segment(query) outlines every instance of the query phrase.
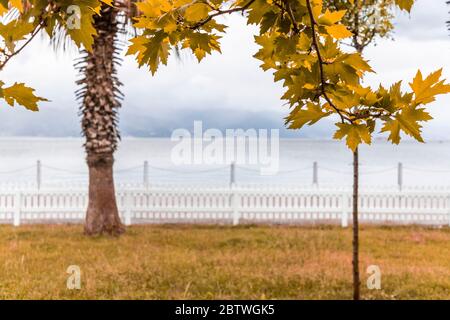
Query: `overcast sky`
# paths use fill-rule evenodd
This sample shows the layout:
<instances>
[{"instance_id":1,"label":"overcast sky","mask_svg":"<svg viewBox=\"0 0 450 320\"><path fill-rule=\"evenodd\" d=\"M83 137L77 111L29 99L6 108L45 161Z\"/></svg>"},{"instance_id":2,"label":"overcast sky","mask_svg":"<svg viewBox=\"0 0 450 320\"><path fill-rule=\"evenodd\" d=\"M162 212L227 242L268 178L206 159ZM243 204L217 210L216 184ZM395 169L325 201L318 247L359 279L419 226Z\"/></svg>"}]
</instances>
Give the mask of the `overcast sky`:
<instances>
[{"instance_id":1,"label":"overcast sky","mask_svg":"<svg viewBox=\"0 0 450 320\"><path fill-rule=\"evenodd\" d=\"M192 129L193 120L203 120L205 127L224 129L229 128L283 128L283 117L288 113L279 97L283 94L279 83L274 84L271 72L262 72L258 61L251 56L258 50L252 39L255 28L246 26L243 18L239 16L227 17L230 27L222 42L222 55L217 54L207 57L200 65L190 54L183 54L182 59L170 58L168 67L162 67L154 77L145 69L138 69L133 57L126 57L119 73L124 85L123 91L126 97L120 112L120 125L123 136L169 136L172 130L178 128ZM0 136L79 136L78 106L74 98L76 73L73 68L73 59L77 57L75 49L64 53L54 51L43 38L36 40L19 56L14 59L1 74L1 79L7 83L24 82L37 89L38 94L52 100L42 104L41 112L35 113L18 108L12 109L3 102L0 108ZM424 74L444 66L444 75L450 79L450 32L446 30L445 22L450 16L444 0L419 0L411 15L399 13L396 21L395 40L378 40L377 45L368 48L365 55L371 62L377 74L366 77L367 84L375 85L381 82L386 85L402 79L407 83L420 67ZM425 125L424 132L427 139L450 139L450 96L439 98L430 108L435 120ZM329 138L333 129L333 122L323 120L317 126L295 131L282 130L282 136Z\"/></svg>"}]
</instances>

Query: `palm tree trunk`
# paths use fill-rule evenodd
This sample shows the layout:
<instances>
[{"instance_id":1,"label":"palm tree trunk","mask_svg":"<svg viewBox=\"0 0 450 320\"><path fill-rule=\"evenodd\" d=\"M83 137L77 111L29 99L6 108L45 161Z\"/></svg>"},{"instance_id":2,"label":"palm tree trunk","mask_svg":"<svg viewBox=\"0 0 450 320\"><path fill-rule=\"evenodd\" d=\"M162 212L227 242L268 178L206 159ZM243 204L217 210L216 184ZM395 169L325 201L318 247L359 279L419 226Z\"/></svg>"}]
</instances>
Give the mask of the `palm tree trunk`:
<instances>
[{"instance_id":1,"label":"palm tree trunk","mask_svg":"<svg viewBox=\"0 0 450 320\"><path fill-rule=\"evenodd\" d=\"M358 202L359 180L359 152L357 147L353 154L353 222L352 226L353 234L353 257L352 261L353 269L353 300L360 300L360 284L359 261L359 232L358 209Z\"/></svg>"},{"instance_id":2,"label":"palm tree trunk","mask_svg":"<svg viewBox=\"0 0 450 320\"><path fill-rule=\"evenodd\" d=\"M92 52L84 52L79 69L83 76L78 82L82 87L77 94L82 101L81 108L83 134L86 140L85 145L89 170L89 199L85 224L85 234L90 235L98 235L103 234L118 235L126 231L119 218L115 194L113 174L114 153L120 138L117 127L117 110L121 105L119 100L120 92L117 88L121 85L116 76L118 60L115 42L118 30L117 21L117 9L103 4L100 15L95 17L94 25L97 31Z\"/></svg>"}]
</instances>

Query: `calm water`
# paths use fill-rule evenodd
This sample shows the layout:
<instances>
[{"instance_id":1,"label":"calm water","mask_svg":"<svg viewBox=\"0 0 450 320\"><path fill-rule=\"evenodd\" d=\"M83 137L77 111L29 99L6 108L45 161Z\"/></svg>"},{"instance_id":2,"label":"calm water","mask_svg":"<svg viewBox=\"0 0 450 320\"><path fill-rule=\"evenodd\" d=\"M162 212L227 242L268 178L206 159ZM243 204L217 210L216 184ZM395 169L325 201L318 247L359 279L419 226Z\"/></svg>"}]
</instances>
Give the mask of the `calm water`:
<instances>
[{"instance_id":1,"label":"calm water","mask_svg":"<svg viewBox=\"0 0 450 320\"><path fill-rule=\"evenodd\" d=\"M0 143L0 182L34 182L36 178L36 160L42 161L42 182L86 181L87 173L81 139L69 138L1 138ZM374 143L371 147L362 146L360 154L362 185L397 185L397 164L402 161L404 168L404 176L403 180L405 185L450 185L450 142L429 142L425 144L405 142L398 147L382 141ZM279 173L272 176L261 176L257 166L237 166L236 171L236 181L240 183L289 184L298 184L303 185L312 183L312 163L317 160L319 185L349 185L351 181L351 155L341 142L333 141L299 140L286 139L280 141ZM175 143L163 138L125 138L120 145L116 158L116 180L124 182L141 182L143 178L143 162L148 161L149 181L157 183L220 184L229 185L230 169L228 165L190 165L176 166L171 160L171 151Z\"/></svg>"}]
</instances>

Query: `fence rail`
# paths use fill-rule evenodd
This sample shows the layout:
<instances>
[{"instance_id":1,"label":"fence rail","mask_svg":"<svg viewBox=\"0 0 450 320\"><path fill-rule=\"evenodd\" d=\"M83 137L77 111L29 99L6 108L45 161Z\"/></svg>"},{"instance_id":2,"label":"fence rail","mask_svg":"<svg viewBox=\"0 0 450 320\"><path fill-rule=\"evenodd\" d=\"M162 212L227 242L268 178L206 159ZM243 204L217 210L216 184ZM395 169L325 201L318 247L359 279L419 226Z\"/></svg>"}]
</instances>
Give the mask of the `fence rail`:
<instances>
[{"instance_id":1,"label":"fence rail","mask_svg":"<svg viewBox=\"0 0 450 320\"><path fill-rule=\"evenodd\" d=\"M249 186L232 185L231 187L187 187L174 185L152 186L123 185L118 187L117 200L121 217L125 224L154 223L219 223L223 224L260 223L289 224L339 224L344 227L348 226L351 216L351 190L346 188L323 188L307 186L303 187ZM392 224L407 224L450 225L450 189L410 188L401 190L397 188L370 188L361 190L359 201L361 223ZM29 223L78 223L83 221L88 201L87 189L78 187L70 189L17 189L0 191L0 223L18 225Z\"/></svg>"},{"instance_id":2,"label":"fence rail","mask_svg":"<svg viewBox=\"0 0 450 320\"><path fill-rule=\"evenodd\" d=\"M184 166L177 166L171 165L155 166L144 160L140 165L136 163L132 166L114 168L114 181L121 183L129 183L141 186L148 186L156 181L179 185L187 185L200 182L209 182L220 183L224 186L251 182L266 183L281 183L285 185L294 181L301 184L311 183L314 187L338 184L351 185L352 179L351 163L330 167L324 166L316 161L309 165L296 167L285 167L272 175L261 175L260 166L252 165L231 163L226 165ZM0 171L0 190L22 189L25 183L28 188L45 189L71 188L77 183L79 188L87 186L89 174L84 163L74 166L51 166L37 159L34 165ZM404 166L401 161L394 165L384 166L360 164L361 184L387 183L399 189L407 188L411 185L419 183L441 185L447 181L446 177L450 174L450 167L412 167L408 165Z\"/></svg>"}]
</instances>

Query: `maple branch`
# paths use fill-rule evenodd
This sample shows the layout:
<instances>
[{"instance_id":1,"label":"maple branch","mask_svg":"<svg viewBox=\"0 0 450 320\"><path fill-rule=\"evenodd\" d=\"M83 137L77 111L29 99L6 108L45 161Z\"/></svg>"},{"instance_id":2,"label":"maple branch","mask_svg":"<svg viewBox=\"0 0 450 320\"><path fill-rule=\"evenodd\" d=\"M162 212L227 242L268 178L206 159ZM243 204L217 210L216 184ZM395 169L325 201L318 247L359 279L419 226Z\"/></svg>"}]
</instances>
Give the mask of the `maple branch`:
<instances>
[{"instance_id":1,"label":"maple branch","mask_svg":"<svg viewBox=\"0 0 450 320\"><path fill-rule=\"evenodd\" d=\"M190 27L192 29L197 29L202 26L206 24L212 20L214 18L221 15L234 13L237 12L242 12L249 8L251 4L252 4L257 0L250 0L248 3L241 7L234 8L226 10L223 10L217 9L217 12L210 15L206 18Z\"/></svg>"},{"instance_id":2,"label":"maple branch","mask_svg":"<svg viewBox=\"0 0 450 320\"><path fill-rule=\"evenodd\" d=\"M39 25L37 25L30 37L20 48L15 51L8 54L2 49L3 54L6 56L5 60L1 63L0 64L0 70L2 70L12 57L13 57L20 53L35 37L42 29L44 26L44 24L42 20Z\"/></svg>"},{"instance_id":3,"label":"maple branch","mask_svg":"<svg viewBox=\"0 0 450 320\"><path fill-rule=\"evenodd\" d=\"M298 34L300 31L298 27L297 22L294 15L292 8L289 2L289 0L284 0L284 4L285 3L288 15L293 25L293 29L295 34Z\"/></svg>"},{"instance_id":4,"label":"maple branch","mask_svg":"<svg viewBox=\"0 0 450 320\"><path fill-rule=\"evenodd\" d=\"M367 37L365 41L363 41L361 45L362 49L366 48L372 41L376 35L377 33L377 32L376 28L374 28L370 30L370 34Z\"/></svg>"},{"instance_id":5,"label":"maple branch","mask_svg":"<svg viewBox=\"0 0 450 320\"><path fill-rule=\"evenodd\" d=\"M278 8L281 10L281 16L283 16L286 11L286 10L281 3L279 3L276 1L274 1L273 4Z\"/></svg>"},{"instance_id":6,"label":"maple branch","mask_svg":"<svg viewBox=\"0 0 450 320\"><path fill-rule=\"evenodd\" d=\"M206 0L205 3L205 4L211 8L212 10L216 11L220 11L220 9L216 7L208 0Z\"/></svg>"},{"instance_id":7,"label":"maple branch","mask_svg":"<svg viewBox=\"0 0 450 320\"><path fill-rule=\"evenodd\" d=\"M314 18L311 5L310 0L306 0L307 7L309 15L311 21L312 35L312 45L316 51L318 59L319 69L320 78L321 86L320 85L322 95L324 98L336 112L337 112L341 119L341 122L344 123L346 119L347 121L352 122L352 120L342 114L344 112L334 105L334 104L328 96L325 89L326 84L323 67L324 63L320 51L316 34L315 27L317 24Z\"/></svg>"},{"instance_id":8,"label":"maple branch","mask_svg":"<svg viewBox=\"0 0 450 320\"><path fill-rule=\"evenodd\" d=\"M393 114L394 113L390 112L385 113L383 109L383 111L379 111L375 113L369 109L365 109L367 110L362 110L358 112L349 114L352 116L351 120L353 121L365 119L370 118L376 118L378 119L385 116L393 116Z\"/></svg>"},{"instance_id":9,"label":"maple branch","mask_svg":"<svg viewBox=\"0 0 450 320\"><path fill-rule=\"evenodd\" d=\"M361 6L358 0L354 0L354 5L356 9L354 19L354 30L352 30L353 32L353 45L357 52L361 53L362 52L364 48L363 47L359 42L358 36L359 38L359 15Z\"/></svg>"}]
</instances>

